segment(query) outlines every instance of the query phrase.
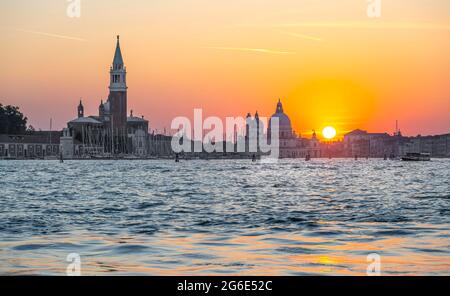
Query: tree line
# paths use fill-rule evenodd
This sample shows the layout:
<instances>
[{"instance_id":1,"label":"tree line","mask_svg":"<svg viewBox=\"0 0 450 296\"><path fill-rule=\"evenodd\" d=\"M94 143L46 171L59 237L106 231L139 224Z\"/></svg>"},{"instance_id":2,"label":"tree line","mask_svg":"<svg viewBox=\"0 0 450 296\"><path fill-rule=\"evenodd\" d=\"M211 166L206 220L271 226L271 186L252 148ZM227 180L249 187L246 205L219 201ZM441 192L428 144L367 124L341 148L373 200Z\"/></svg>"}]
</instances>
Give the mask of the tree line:
<instances>
[{"instance_id":1,"label":"tree line","mask_svg":"<svg viewBox=\"0 0 450 296\"><path fill-rule=\"evenodd\" d=\"M24 134L34 130L32 126L27 129L27 124L28 118L26 117L20 112L19 107L9 105L5 106L0 103L0 134Z\"/></svg>"}]
</instances>

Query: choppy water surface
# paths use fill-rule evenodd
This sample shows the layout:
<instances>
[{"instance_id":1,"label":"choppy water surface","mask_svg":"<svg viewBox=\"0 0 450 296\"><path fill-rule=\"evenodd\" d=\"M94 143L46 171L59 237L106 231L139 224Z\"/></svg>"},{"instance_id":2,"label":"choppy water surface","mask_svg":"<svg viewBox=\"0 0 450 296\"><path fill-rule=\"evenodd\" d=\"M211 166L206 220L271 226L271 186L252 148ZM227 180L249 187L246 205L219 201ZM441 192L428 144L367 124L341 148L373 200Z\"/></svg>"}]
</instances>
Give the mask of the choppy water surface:
<instances>
[{"instance_id":1,"label":"choppy water surface","mask_svg":"<svg viewBox=\"0 0 450 296\"><path fill-rule=\"evenodd\" d=\"M310 162L291 160L273 164L252 163L246 160L232 161L188 161L149 161L67 161L62 164L52 161L0 161L0 274L25 274L64 275L67 267L66 255L77 252L81 257L83 275L205 275L218 274L261 275L308 275L312 274L365 275L367 266L366 255L376 252L382 257L382 273L393 275L439 274L450 275L450 160L414 163L377 160L314 160Z\"/></svg>"}]
</instances>

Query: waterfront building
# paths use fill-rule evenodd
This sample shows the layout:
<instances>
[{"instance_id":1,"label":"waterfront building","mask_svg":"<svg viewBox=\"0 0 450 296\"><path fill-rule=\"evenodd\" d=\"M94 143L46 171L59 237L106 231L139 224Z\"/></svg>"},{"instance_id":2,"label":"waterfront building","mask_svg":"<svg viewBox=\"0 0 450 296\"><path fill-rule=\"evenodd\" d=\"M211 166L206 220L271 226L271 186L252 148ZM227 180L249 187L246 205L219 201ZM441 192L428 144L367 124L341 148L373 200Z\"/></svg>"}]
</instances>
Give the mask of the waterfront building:
<instances>
[{"instance_id":1,"label":"waterfront building","mask_svg":"<svg viewBox=\"0 0 450 296\"><path fill-rule=\"evenodd\" d=\"M360 130L354 130L344 136L343 146L344 150L344 156L349 157L359 156L360 157L381 157L385 156L394 157L400 157L405 155L408 153L430 153L432 157L450 157L450 134L430 136L404 137L398 130L393 136L386 133L370 133Z\"/></svg>"},{"instance_id":2,"label":"waterfront building","mask_svg":"<svg viewBox=\"0 0 450 296\"><path fill-rule=\"evenodd\" d=\"M395 157L399 156L399 144L401 140L401 134L397 134L392 136L387 133L369 133L363 130L358 129L344 135L343 146L345 157L372 157L381 158L386 156Z\"/></svg>"},{"instance_id":3,"label":"waterfront building","mask_svg":"<svg viewBox=\"0 0 450 296\"><path fill-rule=\"evenodd\" d=\"M307 149L303 149L302 148L300 157L306 157L307 155L312 158L318 158L322 157L322 154L323 146L317 138L317 136L315 131L314 129L311 140L302 141L304 142L304 147Z\"/></svg>"},{"instance_id":4,"label":"waterfront building","mask_svg":"<svg viewBox=\"0 0 450 296\"><path fill-rule=\"evenodd\" d=\"M134 116L132 110L127 117L127 88L128 90L126 77L127 73L122 54L119 36L117 36L117 41L113 61L109 72L110 80L108 97L106 101L101 100L98 110L98 115L85 116L85 112L82 99L77 108L77 117L67 123L67 130L64 131L62 141L64 146L62 150L65 157L81 157L131 154L142 157L147 155L149 151L149 136L148 132L149 126L149 122L142 116L140 117Z\"/></svg>"},{"instance_id":5,"label":"waterfront building","mask_svg":"<svg viewBox=\"0 0 450 296\"><path fill-rule=\"evenodd\" d=\"M149 125L148 120L144 119L144 116L138 117L133 115L133 110L131 110L130 115L127 119L127 137L129 140L129 145L131 154L138 156L143 157L147 155L149 151L148 142L149 138L150 138L148 133Z\"/></svg>"},{"instance_id":6,"label":"waterfront building","mask_svg":"<svg viewBox=\"0 0 450 296\"><path fill-rule=\"evenodd\" d=\"M279 152L280 158L293 158L300 157L299 153L299 143L298 138L295 134L292 129L291 122L290 118L284 113L283 106L280 98L277 104L275 113L271 117L269 121L268 132L268 139L271 139L272 137L273 122L277 119L279 128L279 142Z\"/></svg>"},{"instance_id":7,"label":"waterfront building","mask_svg":"<svg viewBox=\"0 0 450 296\"><path fill-rule=\"evenodd\" d=\"M406 137L404 138L399 147L400 155L405 155L408 153L430 153L432 157L450 157L450 134L446 134L442 135L428 136Z\"/></svg>"},{"instance_id":8,"label":"waterfront building","mask_svg":"<svg viewBox=\"0 0 450 296\"><path fill-rule=\"evenodd\" d=\"M147 145L148 156L155 157L161 156L166 157L172 156L176 153L173 152L171 144L172 140L172 136L165 135L153 133L149 135Z\"/></svg>"},{"instance_id":9,"label":"waterfront building","mask_svg":"<svg viewBox=\"0 0 450 296\"><path fill-rule=\"evenodd\" d=\"M288 115L284 111L281 99L279 99L274 114L270 117L267 129L267 138L269 143L271 143L273 125L275 121L278 121L278 133L279 155L280 158L304 158L307 156L314 158L322 157L323 146L318 140L315 132L314 131L311 139L303 138L295 133L292 127L291 121ZM251 118L250 112L247 116L246 143L247 143L252 135L249 134L249 123L257 127L258 132L257 134L258 152L259 150L259 145L262 135L264 135L264 127L259 119L258 113L256 113L254 118ZM250 145L246 144L246 148Z\"/></svg>"},{"instance_id":10,"label":"waterfront building","mask_svg":"<svg viewBox=\"0 0 450 296\"><path fill-rule=\"evenodd\" d=\"M61 133L57 131L36 131L21 135L0 135L0 158L26 159L55 157L59 156L60 150L60 139Z\"/></svg>"}]
</instances>

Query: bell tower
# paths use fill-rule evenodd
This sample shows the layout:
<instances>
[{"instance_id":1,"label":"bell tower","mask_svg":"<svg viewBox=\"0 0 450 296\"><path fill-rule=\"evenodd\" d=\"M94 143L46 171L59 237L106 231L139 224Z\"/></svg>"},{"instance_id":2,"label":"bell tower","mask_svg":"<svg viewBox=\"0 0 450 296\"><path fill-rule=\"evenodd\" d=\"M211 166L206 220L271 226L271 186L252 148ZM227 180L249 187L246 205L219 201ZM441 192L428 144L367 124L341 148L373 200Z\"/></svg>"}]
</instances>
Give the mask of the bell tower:
<instances>
[{"instance_id":1,"label":"bell tower","mask_svg":"<svg viewBox=\"0 0 450 296\"><path fill-rule=\"evenodd\" d=\"M110 69L110 84L109 88L111 92L127 92L126 77L126 69L124 65L120 45L120 36L117 36L117 41L115 53L112 65Z\"/></svg>"},{"instance_id":2,"label":"bell tower","mask_svg":"<svg viewBox=\"0 0 450 296\"><path fill-rule=\"evenodd\" d=\"M109 96L108 96L110 120L109 124L113 135L117 140L117 145L115 151L126 152L127 143L126 145L127 137L127 99L126 70L123 59L120 46L120 38L118 35L115 52L112 65L110 68L110 75Z\"/></svg>"},{"instance_id":3,"label":"bell tower","mask_svg":"<svg viewBox=\"0 0 450 296\"><path fill-rule=\"evenodd\" d=\"M78 118L80 118L84 117L84 107L82 103L82 101L80 98L80 102L77 109L78 113Z\"/></svg>"}]
</instances>

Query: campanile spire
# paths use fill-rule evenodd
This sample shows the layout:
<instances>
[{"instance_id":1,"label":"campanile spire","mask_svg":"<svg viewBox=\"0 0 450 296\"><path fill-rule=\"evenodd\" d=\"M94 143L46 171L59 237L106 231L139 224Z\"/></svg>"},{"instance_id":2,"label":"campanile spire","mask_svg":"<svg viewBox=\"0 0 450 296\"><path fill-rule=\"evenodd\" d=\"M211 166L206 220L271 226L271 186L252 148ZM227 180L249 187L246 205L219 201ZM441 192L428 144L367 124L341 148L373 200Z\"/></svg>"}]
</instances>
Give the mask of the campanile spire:
<instances>
[{"instance_id":1,"label":"campanile spire","mask_svg":"<svg viewBox=\"0 0 450 296\"><path fill-rule=\"evenodd\" d=\"M109 128L111 129L111 133L114 137L112 145L116 148L111 148L113 152L118 150L122 152L126 151L127 143L127 99L126 68L124 64L120 44L120 37L118 36L112 65L110 69L110 81L108 101L107 103L108 107L107 113L108 111Z\"/></svg>"},{"instance_id":2,"label":"campanile spire","mask_svg":"<svg viewBox=\"0 0 450 296\"><path fill-rule=\"evenodd\" d=\"M115 53L113 61L113 69L122 69L124 65L120 45L120 37L121 36L117 35L117 41Z\"/></svg>"},{"instance_id":3,"label":"campanile spire","mask_svg":"<svg viewBox=\"0 0 450 296\"><path fill-rule=\"evenodd\" d=\"M120 46L120 37L121 36L117 35L117 42L114 56L112 65L110 71L110 85L109 87L111 92L118 91L122 92L127 90L126 79L126 70L123 59Z\"/></svg>"}]
</instances>

